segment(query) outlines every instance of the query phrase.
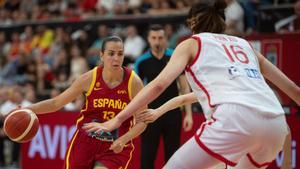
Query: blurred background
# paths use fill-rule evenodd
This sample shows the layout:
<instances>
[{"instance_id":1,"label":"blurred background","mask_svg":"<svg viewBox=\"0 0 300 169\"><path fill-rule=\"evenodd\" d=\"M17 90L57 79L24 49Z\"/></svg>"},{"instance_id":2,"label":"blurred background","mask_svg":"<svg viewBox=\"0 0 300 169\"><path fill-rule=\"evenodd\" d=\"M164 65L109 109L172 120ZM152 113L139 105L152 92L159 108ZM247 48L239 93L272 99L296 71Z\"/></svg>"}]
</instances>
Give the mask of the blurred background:
<instances>
[{"instance_id":1,"label":"blurred background","mask_svg":"<svg viewBox=\"0 0 300 169\"><path fill-rule=\"evenodd\" d=\"M75 78L91 69L99 63L99 53L103 38L112 35L118 35L124 40L125 48L125 61L124 66L132 67L134 61L148 49L147 39L146 39L148 27L152 24L162 24L167 35L169 48L175 48L177 44L191 35L185 24L185 18L193 0L6 0L0 0L0 113L2 117L18 105L25 106L44 99L55 97L69 86ZM227 26L226 33L242 37L250 41L255 48L266 56L271 62L277 66L300 86L300 58L299 54L300 40L300 0L226 0L228 4L226 11L226 20ZM82 97L67 105L57 114L47 115L41 118L41 127L36 139L29 143L22 145L10 142L1 129L0 133L0 169L16 169L21 168L25 169L54 167L61 165L69 138L73 135L75 119L84 102L84 98ZM292 160L294 168L299 168L299 148L297 144L300 140L296 133L299 132L300 126L299 107L292 101L274 87L276 93L284 106L293 137L292 150ZM195 124L192 132L183 133L182 142L192 135L203 119L200 105L194 103L193 108ZM282 158L280 154L271 168L280 168ZM158 158L163 156L159 150L156 165L159 169L163 162ZM139 156L133 162L132 168L138 168Z\"/></svg>"}]
</instances>

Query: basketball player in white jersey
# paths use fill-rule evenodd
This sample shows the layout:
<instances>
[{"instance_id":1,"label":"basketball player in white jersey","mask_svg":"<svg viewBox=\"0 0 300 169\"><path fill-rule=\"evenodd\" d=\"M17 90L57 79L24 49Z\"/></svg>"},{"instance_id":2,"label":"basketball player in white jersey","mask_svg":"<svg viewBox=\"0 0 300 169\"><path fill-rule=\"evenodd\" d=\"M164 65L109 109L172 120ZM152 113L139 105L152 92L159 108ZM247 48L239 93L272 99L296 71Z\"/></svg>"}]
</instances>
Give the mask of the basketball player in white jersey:
<instances>
[{"instance_id":1,"label":"basketball player in white jersey","mask_svg":"<svg viewBox=\"0 0 300 169\"><path fill-rule=\"evenodd\" d=\"M118 127L124 121L158 96L184 70L195 95L202 106L207 119L191 139L184 144L171 158L163 168L167 169L205 169L217 166L221 163L225 163L231 167L243 169L254 168L265 168L273 161L283 145L288 131L283 109L264 78L273 83L291 98L300 106L300 88L259 53L251 48L250 44L242 38L221 34L225 31L224 12L226 5L225 0L208 1L208 3L198 2L192 6L187 22L194 35L177 46L168 64L163 71L136 96L124 110L111 120L105 123L90 123L85 126L86 131L110 131Z\"/></svg>"}]
</instances>

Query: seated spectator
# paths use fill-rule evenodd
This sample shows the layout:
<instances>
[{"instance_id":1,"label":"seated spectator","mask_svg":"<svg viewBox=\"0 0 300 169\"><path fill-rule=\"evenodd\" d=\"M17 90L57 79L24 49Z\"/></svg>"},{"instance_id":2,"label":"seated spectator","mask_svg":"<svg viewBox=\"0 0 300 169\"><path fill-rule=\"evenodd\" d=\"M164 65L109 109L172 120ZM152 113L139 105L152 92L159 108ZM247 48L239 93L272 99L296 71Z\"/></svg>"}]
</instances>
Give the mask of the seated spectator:
<instances>
[{"instance_id":1,"label":"seated spectator","mask_svg":"<svg viewBox=\"0 0 300 169\"><path fill-rule=\"evenodd\" d=\"M6 57L8 53L10 45L6 40L6 37L4 32L0 32L0 71L3 68L6 62Z\"/></svg>"},{"instance_id":2,"label":"seated spectator","mask_svg":"<svg viewBox=\"0 0 300 169\"><path fill-rule=\"evenodd\" d=\"M47 95L47 90L52 87L52 83L53 77L51 67L46 63L45 62L43 56L39 53L41 52L36 52L35 56L34 57L35 61L34 59L36 74L36 82L37 95L39 96L43 96ZM32 67L33 69L35 68L33 67ZM33 64L32 66L34 66Z\"/></svg>"},{"instance_id":3,"label":"seated spectator","mask_svg":"<svg viewBox=\"0 0 300 169\"><path fill-rule=\"evenodd\" d=\"M187 13L189 9L189 6L188 6L186 1L182 0L177 0L175 1L176 9L178 12L183 12L181 13L186 12Z\"/></svg>"},{"instance_id":4,"label":"seated spectator","mask_svg":"<svg viewBox=\"0 0 300 169\"><path fill-rule=\"evenodd\" d=\"M12 86L7 88L8 90L7 92L8 96L8 100L3 103L0 108L0 115L2 120L2 124L3 124L4 116L5 116L11 111L19 106L21 106L23 101L24 97L21 92L21 90L19 86ZM12 149L12 157L11 164L13 167L17 167L19 163L20 148L20 144L15 142L12 142L11 140L12 144L13 144ZM4 135L0 136L0 143L4 144L3 143L3 142L6 138L6 136L2 136ZM3 153L4 149L4 145L0 145L0 153ZM3 126L0 126L0 130L2 130L2 132L0 132L1 134L3 131ZM10 141L10 140L7 139L7 141Z\"/></svg>"},{"instance_id":5,"label":"seated spectator","mask_svg":"<svg viewBox=\"0 0 300 169\"><path fill-rule=\"evenodd\" d=\"M10 25L14 22L13 21L11 17L11 14L8 10L4 9L0 9L0 15L1 25Z\"/></svg>"},{"instance_id":6,"label":"seated spectator","mask_svg":"<svg viewBox=\"0 0 300 169\"><path fill-rule=\"evenodd\" d=\"M110 33L108 27L105 25L99 25L97 29L97 37L88 50L87 56L87 60L90 68L96 67L94 66L98 63L100 56L99 58L99 54L101 50L102 42L104 38L110 35Z\"/></svg>"},{"instance_id":7,"label":"seated spectator","mask_svg":"<svg viewBox=\"0 0 300 169\"><path fill-rule=\"evenodd\" d=\"M20 53L20 46L21 48L20 43L21 45L20 41L20 37L19 33L15 32L13 32L11 36L11 40L9 49L8 54L9 59L10 61L15 60L16 60L18 56Z\"/></svg>"},{"instance_id":8,"label":"seated spectator","mask_svg":"<svg viewBox=\"0 0 300 169\"><path fill-rule=\"evenodd\" d=\"M67 77L69 76L70 72L70 60L67 51L64 49L62 49L59 53L54 59L54 63L53 64L52 70L54 70L57 75L62 72L65 73L66 73Z\"/></svg>"},{"instance_id":9,"label":"seated spectator","mask_svg":"<svg viewBox=\"0 0 300 169\"><path fill-rule=\"evenodd\" d=\"M37 66L34 60L28 60L27 67L24 73L25 79L26 77L26 81L25 84L29 84L33 86L31 87L35 88L37 85Z\"/></svg>"},{"instance_id":10,"label":"seated spectator","mask_svg":"<svg viewBox=\"0 0 300 169\"><path fill-rule=\"evenodd\" d=\"M73 45L71 48L70 55L71 55L70 72L69 82L71 83L78 77L89 70L88 65L86 60L81 54L80 48L76 45Z\"/></svg>"},{"instance_id":11,"label":"seated spectator","mask_svg":"<svg viewBox=\"0 0 300 169\"><path fill-rule=\"evenodd\" d=\"M37 2L36 0L25 0L27 1L22 0L20 6L20 10L24 11L26 14L31 13L33 9L33 6L35 6Z\"/></svg>"},{"instance_id":12,"label":"seated spectator","mask_svg":"<svg viewBox=\"0 0 300 169\"><path fill-rule=\"evenodd\" d=\"M33 28L30 26L26 26L24 31L20 36L21 43L20 44L21 51L26 55L30 55L32 51L32 47L31 44L33 37Z\"/></svg>"},{"instance_id":13,"label":"seated spectator","mask_svg":"<svg viewBox=\"0 0 300 169\"><path fill-rule=\"evenodd\" d=\"M139 9L141 13L147 13L149 9L153 8L152 7L151 0L142 0L142 4L141 4Z\"/></svg>"},{"instance_id":14,"label":"seated spectator","mask_svg":"<svg viewBox=\"0 0 300 169\"><path fill-rule=\"evenodd\" d=\"M148 14L154 15L165 14L174 12L174 10L172 9L170 4L169 1L165 0L160 0L162 1L155 0L157 1L151 1L151 9L150 7L147 11Z\"/></svg>"},{"instance_id":15,"label":"seated spectator","mask_svg":"<svg viewBox=\"0 0 300 169\"><path fill-rule=\"evenodd\" d=\"M245 20L245 28L247 34L250 34L256 31L257 27L257 24L258 10L261 6L270 5L274 3L269 0L242 0L244 1L239 1L244 10Z\"/></svg>"},{"instance_id":16,"label":"seated spectator","mask_svg":"<svg viewBox=\"0 0 300 169\"><path fill-rule=\"evenodd\" d=\"M125 0L108 0L110 1L104 0L102 0L97 2L96 7L98 9L102 9L103 7L104 11L107 11L106 15L112 16L116 15L125 14L127 12L126 7L127 7L125 2Z\"/></svg>"},{"instance_id":17,"label":"seated spectator","mask_svg":"<svg viewBox=\"0 0 300 169\"><path fill-rule=\"evenodd\" d=\"M142 1L144 0L128 0L127 5L129 9L128 9L127 13L130 14L139 14L140 12L140 10L139 9L142 4Z\"/></svg>"},{"instance_id":18,"label":"seated spectator","mask_svg":"<svg viewBox=\"0 0 300 169\"><path fill-rule=\"evenodd\" d=\"M32 40L31 47L41 51L42 53L40 54L45 55L49 50L50 46L52 43L54 39L54 34L53 30L46 27L46 26L41 25L37 27L37 34L35 34Z\"/></svg>"},{"instance_id":19,"label":"seated spectator","mask_svg":"<svg viewBox=\"0 0 300 169\"><path fill-rule=\"evenodd\" d=\"M228 5L226 9L225 10L225 21L227 26L225 32L227 34L239 36L242 36L244 32L244 12L241 6L237 1L238 0L225 0Z\"/></svg>"},{"instance_id":20,"label":"seated spectator","mask_svg":"<svg viewBox=\"0 0 300 169\"><path fill-rule=\"evenodd\" d=\"M55 88L59 90L59 91L63 91L69 87L70 83L68 81L68 77L66 73L64 72L59 72L57 76L56 75L56 79L53 81L54 87Z\"/></svg>"},{"instance_id":21,"label":"seated spectator","mask_svg":"<svg viewBox=\"0 0 300 169\"><path fill-rule=\"evenodd\" d=\"M300 0L297 0L294 5L294 8L295 14L286 18L283 19L275 23L275 31L280 33L291 32L295 32L295 31L299 32L300 30Z\"/></svg>"},{"instance_id":22,"label":"seated spectator","mask_svg":"<svg viewBox=\"0 0 300 169\"><path fill-rule=\"evenodd\" d=\"M28 56L26 56L26 54L22 52L18 57L16 61L14 62L16 62L15 67L16 65L16 76L15 83L20 84L25 84L27 81L27 74L26 74L29 62L30 61Z\"/></svg>"},{"instance_id":23,"label":"seated spectator","mask_svg":"<svg viewBox=\"0 0 300 169\"><path fill-rule=\"evenodd\" d=\"M9 0L11 1L7 1L4 6L4 8L10 11L11 12L18 10L20 7L20 0Z\"/></svg>"},{"instance_id":24,"label":"seated spectator","mask_svg":"<svg viewBox=\"0 0 300 169\"><path fill-rule=\"evenodd\" d=\"M124 53L125 57L124 61L124 65L127 65L134 62L137 57L141 55L146 45L146 44L143 38L139 35L138 34L136 27L133 25L131 25L126 28L127 31L126 36L124 43Z\"/></svg>"},{"instance_id":25,"label":"seated spectator","mask_svg":"<svg viewBox=\"0 0 300 169\"><path fill-rule=\"evenodd\" d=\"M0 168L4 167L5 163L4 146L4 142L6 137L3 129L3 121L4 116L0 114ZM0 90L0 107L1 109L1 105L8 100L8 95L7 91L8 93L7 87L3 86L3 88L1 85Z\"/></svg>"},{"instance_id":26,"label":"seated spectator","mask_svg":"<svg viewBox=\"0 0 300 169\"><path fill-rule=\"evenodd\" d=\"M165 32L167 37L168 43L168 48L175 49L176 45L177 47L177 41L178 43L179 36L178 32L175 32L173 25L169 24L166 24L164 27Z\"/></svg>"},{"instance_id":27,"label":"seated spectator","mask_svg":"<svg viewBox=\"0 0 300 169\"><path fill-rule=\"evenodd\" d=\"M73 44L74 43L78 46L80 46L81 50L83 56L86 56L87 53L91 44L90 43L89 34L88 36L87 30L81 29L78 30L73 33L72 32L71 39L73 40ZM71 44L70 48L72 46Z\"/></svg>"},{"instance_id":28,"label":"seated spectator","mask_svg":"<svg viewBox=\"0 0 300 169\"><path fill-rule=\"evenodd\" d=\"M63 28L59 27L55 29L55 35L53 43L52 43L46 56L45 55L45 60L48 65L53 66L53 63L56 56L59 55L60 51L64 48L68 49L69 47L68 42L70 38L68 34L65 32Z\"/></svg>"},{"instance_id":29,"label":"seated spectator","mask_svg":"<svg viewBox=\"0 0 300 169\"><path fill-rule=\"evenodd\" d=\"M66 20L75 21L73 20L77 21L75 20L80 20L81 15L79 14L83 11L80 10L79 4L75 1L76 2L72 1L69 1L67 5L67 6L64 11L62 11L63 18Z\"/></svg>"},{"instance_id":30,"label":"seated spectator","mask_svg":"<svg viewBox=\"0 0 300 169\"><path fill-rule=\"evenodd\" d=\"M12 14L12 18L15 24L16 23L23 23L27 21L28 21L28 16L24 11L18 10L16 12L15 10Z\"/></svg>"},{"instance_id":31,"label":"seated spectator","mask_svg":"<svg viewBox=\"0 0 300 169\"><path fill-rule=\"evenodd\" d=\"M17 65L16 67L17 63L16 60L10 60L9 56L7 55L5 59L7 64L3 65L3 67L0 72L0 85L10 85L15 84L15 79L17 72Z\"/></svg>"},{"instance_id":32,"label":"seated spectator","mask_svg":"<svg viewBox=\"0 0 300 169\"><path fill-rule=\"evenodd\" d=\"M21 107L26 107L36 102L36 94L34 88L31 84L26 84L22 89L24 94L24 98L21 105L23 106Z\"/></svg>"}]
</instances>

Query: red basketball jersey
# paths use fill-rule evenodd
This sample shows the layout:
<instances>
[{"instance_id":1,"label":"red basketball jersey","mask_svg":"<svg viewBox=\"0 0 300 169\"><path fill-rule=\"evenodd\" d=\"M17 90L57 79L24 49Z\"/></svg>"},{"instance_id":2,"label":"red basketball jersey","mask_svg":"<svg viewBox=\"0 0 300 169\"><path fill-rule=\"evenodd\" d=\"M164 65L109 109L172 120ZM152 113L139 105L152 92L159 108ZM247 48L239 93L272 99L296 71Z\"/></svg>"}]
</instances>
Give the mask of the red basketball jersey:
<instances>
[{"instance_id":1,"label":"red basketball jersey","mask_svg":"<svg viewBox=\"0 0 300 169\"><path fill-rule=\"evenodd\" d=\"M103 67L100 66L93 69L93 79L88 91L85 95L86 95L86 101L85 106L81 109L81 114L77 121L77 125L78 129L81 129L82 125L89 122L96 121L101 123L109 120L113 118L122 110L126 107L132 98L131 93L132 80L135 74L133 71L127 68L123 68L124 70L124 77L122 82L117 86L111 89L107 86L102 77L102 73ZM124 122L118 130L118 136L125 134L133 124L133 118L130 118Z\"/></svg>"}]
</instances>

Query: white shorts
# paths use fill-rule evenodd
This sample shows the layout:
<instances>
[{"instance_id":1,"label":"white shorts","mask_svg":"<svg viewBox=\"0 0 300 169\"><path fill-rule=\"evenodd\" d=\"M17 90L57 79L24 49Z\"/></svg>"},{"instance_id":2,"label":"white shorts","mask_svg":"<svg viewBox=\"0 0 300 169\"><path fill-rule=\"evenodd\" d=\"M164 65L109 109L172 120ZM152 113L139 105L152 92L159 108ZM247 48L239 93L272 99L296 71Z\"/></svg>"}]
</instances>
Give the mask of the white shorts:
<instances>
[{"instance_id":1,"label":"white shorts","mask_svg":"<svg viewBox=\"0 0 300 169\"><path fill-rule=\"evenodd\" d=\"M180 159L181 164L189 164L189 166L204 166L202 160L198 160L196 159L210 158L204 157L202 151L210 155L212 162L212 166L218 165L215 159L221 162L223 162L232 167L244 169L249 168L264 168L270 164L276 157L276 156L282 148L284 143L285 137L288 133L286 121L284 115L271 115L267 117L249 108L240 105L230 104L218 106L211 121L204 122L196 133L193 140L192 139L182 146L174 155L170 160L176 161L176 159ZM170 161L165 168L169 168L168 165L177 166ZM198 148L202 149L201 151L195 150ZM194 167L186 167L190 169ZM210 163L207 160L206 163Z\"/></svg>"}]
</instances>

